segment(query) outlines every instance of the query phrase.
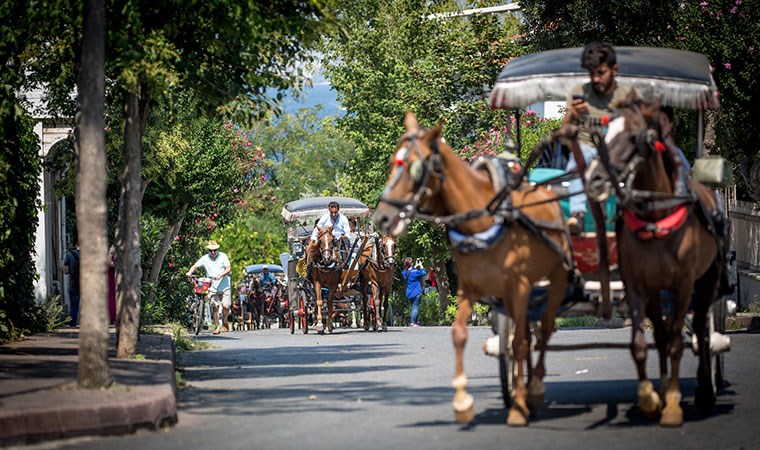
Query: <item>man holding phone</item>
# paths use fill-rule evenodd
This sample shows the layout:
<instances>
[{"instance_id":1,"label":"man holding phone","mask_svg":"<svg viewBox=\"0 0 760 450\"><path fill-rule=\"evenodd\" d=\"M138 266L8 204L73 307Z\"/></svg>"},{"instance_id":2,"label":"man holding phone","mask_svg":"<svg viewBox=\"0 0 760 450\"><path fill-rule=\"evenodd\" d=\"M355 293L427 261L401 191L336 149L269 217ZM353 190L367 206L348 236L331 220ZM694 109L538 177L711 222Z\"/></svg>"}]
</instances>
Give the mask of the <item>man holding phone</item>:
<instances>
[{"instance_id":1,"label":"man holding phone","mask_svg":"<svg viewBox=\"0 0 760 450\"><path fill-rule=\"evenodd\" d=\"M567 111L563 122L580 126L578 141L585 160L587 164L597 155L597 149L588 130L592 127L601 127L604 116L611 116L617 104L626 98L634 88L626 85L619 85L616 80L618 69L615 50L610 44L599 42L592 42L584 48L581 58L581 66L588 70L590 81L573 88L567 100ZM569 193L579 193L570 197L570 217L568 225L572 234L581 234L584 229L587 197L581 179L577 178L569 182ZM576 170L577 164L571 152L566 168L568 172Z\"/></svg>"}]
</instances>

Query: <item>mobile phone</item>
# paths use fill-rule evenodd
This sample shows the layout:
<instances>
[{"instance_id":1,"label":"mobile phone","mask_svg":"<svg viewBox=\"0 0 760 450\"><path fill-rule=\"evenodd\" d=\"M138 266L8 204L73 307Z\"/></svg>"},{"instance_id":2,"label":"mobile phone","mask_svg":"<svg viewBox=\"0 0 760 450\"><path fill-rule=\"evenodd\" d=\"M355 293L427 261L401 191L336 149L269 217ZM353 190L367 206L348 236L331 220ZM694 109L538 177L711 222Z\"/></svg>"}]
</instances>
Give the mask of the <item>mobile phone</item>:
<instances>
[{"instance_id":1,"label":"mobile phone","mask_svg":"<svg viewBox=\"0 0 760 450\"><path fill-rule=\"evenodd\" d=\"M577 94L572 96L573 100L578 100L585 101L584 96L582 95L577 95Z\"/></svg>"}]
</instances>

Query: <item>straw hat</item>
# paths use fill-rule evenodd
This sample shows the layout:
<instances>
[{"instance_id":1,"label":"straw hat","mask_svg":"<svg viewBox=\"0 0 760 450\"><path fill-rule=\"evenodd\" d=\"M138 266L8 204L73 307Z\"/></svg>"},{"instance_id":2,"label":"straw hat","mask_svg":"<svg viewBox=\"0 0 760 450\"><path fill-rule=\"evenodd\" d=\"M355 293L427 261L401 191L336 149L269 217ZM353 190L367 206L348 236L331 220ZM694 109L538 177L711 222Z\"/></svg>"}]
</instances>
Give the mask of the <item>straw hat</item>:
<instances>
[{"instance_id":1,"label":"straw hat","mask_svg":"<svg viewBox=\"0 0 760 450\"><path fill-rule=\"evenodd\" d=\"M215 240L211 240L208 242L207 249L211 250L215 250L220 248L220 246Z\"/></svg>"}]
</instances>

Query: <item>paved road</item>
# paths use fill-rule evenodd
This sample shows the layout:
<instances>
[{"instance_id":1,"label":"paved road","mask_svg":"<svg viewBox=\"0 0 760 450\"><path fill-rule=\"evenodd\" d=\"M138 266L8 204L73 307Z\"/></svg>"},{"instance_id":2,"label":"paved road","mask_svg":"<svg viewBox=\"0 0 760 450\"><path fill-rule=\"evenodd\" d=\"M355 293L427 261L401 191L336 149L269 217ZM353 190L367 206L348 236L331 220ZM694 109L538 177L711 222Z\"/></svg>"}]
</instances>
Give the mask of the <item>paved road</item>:
<instances>
[{"instance_id":1,"label":"paved road","mask_svg":"<svg viewBox=\"0 0 760 450\"><path fill-rule=\"evenodd\" d=\"M286 330L225 333L219 336L201 335L217 348L182 354L180 360L189 387L180 391L178 425L163 432L142 431L132 437L92 438L49 444L44 448L160 449L407 449L521 448L648 449L745 449L760 448L760 334L732 334L734 348L726 357L728 385L719 398L715 413L709 417L700 416L693 407L696 359L689 351L684 358L684 407L687 423L680 429L665 429L639 418L633 407L636 389L633 364L627 350L556 351L548 357L547 403L527 429L507 428L500 395L497 361L482 354L480 343L492 333L489 328L472 328L466 354L466 368L477 414L473 423L465 427L455 423L450 408L453 355L448 328L392 328L384 334L342 329L330 336L291 334ZM555 335L554 344L589 342L628 342L630 328L611 330L564 330ZM650 352L650 373L656 373L655 353Z\"/></svg>"}]
</instances>

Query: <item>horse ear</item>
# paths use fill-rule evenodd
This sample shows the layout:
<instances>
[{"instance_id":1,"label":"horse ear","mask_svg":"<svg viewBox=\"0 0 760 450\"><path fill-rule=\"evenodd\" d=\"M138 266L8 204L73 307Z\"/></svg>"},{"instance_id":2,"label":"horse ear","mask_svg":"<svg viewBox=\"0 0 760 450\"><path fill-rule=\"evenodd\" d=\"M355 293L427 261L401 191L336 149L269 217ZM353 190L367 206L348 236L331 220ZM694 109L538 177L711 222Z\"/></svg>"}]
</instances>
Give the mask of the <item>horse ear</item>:
<instances>
[{"instance_id":1,"label":"horse ear","mask_svg":"<svg viewBox=\"0 0 760 450\"><path fill-rule=\"evenodd\" d=\"M419 123L416 117L412 111L407 111L404 120L404 124L406 131L412 133L416 132L419 128Z\"/></svg>"},{"instance_id":2,"label":"horse ear","mask_svg":"<svg viewBox=\"0 0 760 450\"><path fill-rule=\"evenodd\" d=\"M431 136L434 140L442 137L442 130L444 125L444 121L442 120L437 123L437 124L431 131Z\"/></svg>"}]
</instances>

